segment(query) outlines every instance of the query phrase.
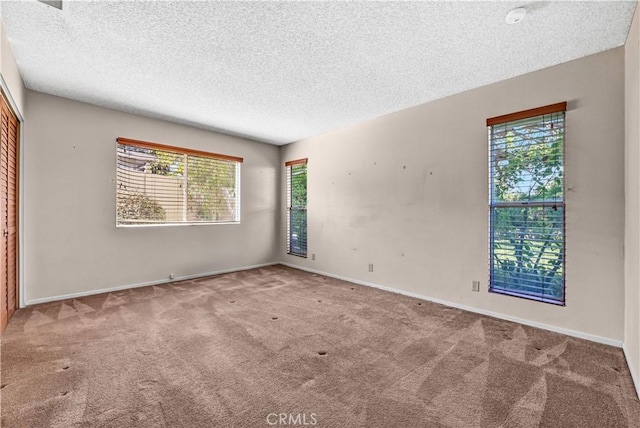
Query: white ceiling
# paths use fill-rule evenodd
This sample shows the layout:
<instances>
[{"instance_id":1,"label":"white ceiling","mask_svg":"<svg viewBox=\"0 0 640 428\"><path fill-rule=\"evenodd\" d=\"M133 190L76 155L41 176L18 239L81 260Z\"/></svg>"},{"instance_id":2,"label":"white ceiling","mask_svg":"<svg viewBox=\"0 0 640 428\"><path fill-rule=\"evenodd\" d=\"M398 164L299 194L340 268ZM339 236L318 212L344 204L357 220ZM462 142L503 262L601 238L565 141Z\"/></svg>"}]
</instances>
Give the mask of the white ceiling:
<instances>
[{"instance_id":1,"label":"white ceiling","mask_svg":"<svg viewBox=\"0 0 640 428\"><path fill-rule=\"evenodd\" d=\"M244 136L280 145L323 133L330 130L625 44L636 1L544 2L537 1L443 2L201 2L175 1L141 2L64 2L63 11L32 1L2 2L2 21L27 88L112 108ZM525 20L515 25L504 24L505 13L519 5L529 9Z\"/></svg>"}]
</instances>

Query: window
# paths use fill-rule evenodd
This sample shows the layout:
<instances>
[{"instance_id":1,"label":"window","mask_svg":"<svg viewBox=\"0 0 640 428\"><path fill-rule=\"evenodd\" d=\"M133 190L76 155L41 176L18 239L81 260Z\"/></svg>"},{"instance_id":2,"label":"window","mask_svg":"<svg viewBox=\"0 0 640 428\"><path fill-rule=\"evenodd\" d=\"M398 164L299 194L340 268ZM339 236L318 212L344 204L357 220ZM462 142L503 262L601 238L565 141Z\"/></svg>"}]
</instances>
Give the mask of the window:
<instances>
[{"instance_id":1,"label":"window","mask_svg":"<svg viewBox=\"0 0 640 428\"><path fill-rule=\"evenodd\" d=\"M198 224L209 223L231 223L240 221L240 166L243 159L235 157L191 150L122 138L117 139L116 225Z\"/></svg>"},{"instance_id":2,"label":"window","mask_svg":"<svg viewBox=\"0 0 640 428\"><path fill-rule=\"evenodd\" d=\"M307 253L307 159L299 159L301 160L291 161L285 163L287 175L287 208L288 212L287 221L287 253L289 254L306 257Z\"/></svg>"},{"instance_id":3,"label":"window","mask_svg":"<svg viewBox=\"0 0 640 428\"><path fill-rule=\"evenodd\" d=\"M564 189L564 130L566 102L486 120L489 127L490 215L490 291L557 304L565 304L565 212Z\"/></svg>"}]
</instances>

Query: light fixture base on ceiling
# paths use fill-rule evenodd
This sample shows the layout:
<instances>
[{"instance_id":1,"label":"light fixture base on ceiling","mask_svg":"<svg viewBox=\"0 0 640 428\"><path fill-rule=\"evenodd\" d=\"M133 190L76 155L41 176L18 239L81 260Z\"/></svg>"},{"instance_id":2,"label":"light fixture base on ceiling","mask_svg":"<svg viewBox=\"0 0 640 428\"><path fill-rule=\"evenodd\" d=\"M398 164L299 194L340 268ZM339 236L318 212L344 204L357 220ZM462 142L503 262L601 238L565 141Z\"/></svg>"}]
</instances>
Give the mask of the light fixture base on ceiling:
<instances>
[{"instance_id":1,"label":"light fixture base on ceiling","mask_svg":"<svg viewBox=\"0 0 640 428\"><path fill-rule=\"evenodd\" d=\"M37 0L40 2L49 6L62 10L62 0Z\"/></svg>"},{"instance_id":2,"label":"light fixture base on ceiling","mask_svg":"<svg viewBox=\"0 0 640 428\"><path fill-rule=\"evenodd\" d=\"M521 22L525 17L527 12L525 8L521 7L512 10L506 15L505 20L506 23L511 25L514 24Z\"/></svg>"}]
</instances>

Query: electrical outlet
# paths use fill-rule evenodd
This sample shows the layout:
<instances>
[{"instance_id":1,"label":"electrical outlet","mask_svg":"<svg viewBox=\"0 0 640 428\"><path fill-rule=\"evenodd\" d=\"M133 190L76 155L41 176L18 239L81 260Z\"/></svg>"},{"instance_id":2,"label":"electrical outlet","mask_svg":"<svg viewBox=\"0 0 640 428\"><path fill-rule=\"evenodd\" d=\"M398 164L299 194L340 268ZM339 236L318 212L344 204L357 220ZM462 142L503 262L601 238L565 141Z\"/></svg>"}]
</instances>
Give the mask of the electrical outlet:
<instances>
[{"instance_id":1,"label":"electrical outlet","mask_svg":"<svg viewBox=\"0 0 640 428\"><path fill-rule=\"evenodd\" d=\"M174 274L172 273L169 274L169 279L172 280L174 279Z\"/></svg>"},{"instance_id":2,"label":"electrical outlet","mask_svg":"<svg viewBox=\"0 0 640 428\"><path fill-rule=\"evenodd\" d=\"M479 292L480 288L480 281L473 280L472 283L472 291L477 292Z\"/></svg>"},{"instance_id":3,"label":"electrical outlet","mask_svg":"<svg viewBox=\"0 0 640 428\"><path fill-rule=\"evenodd\" d=\"M373 264L369 264L369 272L373 272Z\"/></svg>"},{"instance_id":4,"label":"electrical outlet","mask_svg":"<svg viewBox=\"0 0 640 428\"><path fill-rule=\"evenodd\" d=\"M312 255L311 260L315 260L316 258L316 257L315 253L312 253Z\"/></svg>"}]
</instances>

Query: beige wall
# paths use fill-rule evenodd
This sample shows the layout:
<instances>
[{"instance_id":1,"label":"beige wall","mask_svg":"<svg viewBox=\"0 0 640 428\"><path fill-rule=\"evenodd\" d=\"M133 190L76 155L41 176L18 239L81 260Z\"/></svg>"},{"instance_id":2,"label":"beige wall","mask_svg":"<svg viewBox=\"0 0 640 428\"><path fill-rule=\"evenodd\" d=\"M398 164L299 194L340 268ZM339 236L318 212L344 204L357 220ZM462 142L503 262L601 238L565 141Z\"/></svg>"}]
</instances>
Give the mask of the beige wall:
<instances>
[{"instance_id":1,"label":"beige wall","mask_svg":"<svg viewBox=\"0 0 640 428\"><path fill-rule=\"evenodd\" d=\"M278 147L106 109L28 90L24 158L24 209L25 285L27 302L76 293L85 293L108 288L164 280L172 273L177 277L237 268L272 262L276 259L273 245L278 214L278 183L276 169L279 159ZM244 157L241 169L241 224L115 228L115 176L116 140L119 136Z\"/></svg>"},{"instance_id":2,"label":"beige wall","mask_svg":"<svg viewBox=\"0 0 640 428\"><path fill-rule=\"evenodd\" d=\"M21 79L14 56L9 45L8 39L0 22L0 74L8 87L10 95L14 102L19 114L24 117L25 105L25 96L26 90Z\"/></svg>"},{"instance_id":3,"label":"beige wall","mask_svg":"<svg viewBox=\"0 0 640 428\"><path fill-rule=\"evenodd\" d=\"M280 260L293 265L389 287L477 309L599 337L618 344L623 339L624 307L623 256L624 224L624 48L620 48L456 95L283 147L281 151L281 190L285 191L283 161L308 157L308 230L309 254L315 253L316 261L287 255L281 243ZM487 292L488 164L486 118L567 100L569 104L566 125L567 248L566 271L566 308ZM470 291L472 280L481 280L481 293ZM284 219L282 215L279 242L284 243ZM374 263L374 272L368 273L368 263Z\"/></svg>"},{"instance_id":4,"label":"beige wall","mask_svg":"<svg viewBox=\"0 0 640 428\"><path fill-rule=\"evenodd\" d=\"M640 18L637 9L634 18L625 47L625 177L625 317L624 346L629 366L640 395L640 380L639 376L640 364Z\"/></svg>"}]
</instances>

